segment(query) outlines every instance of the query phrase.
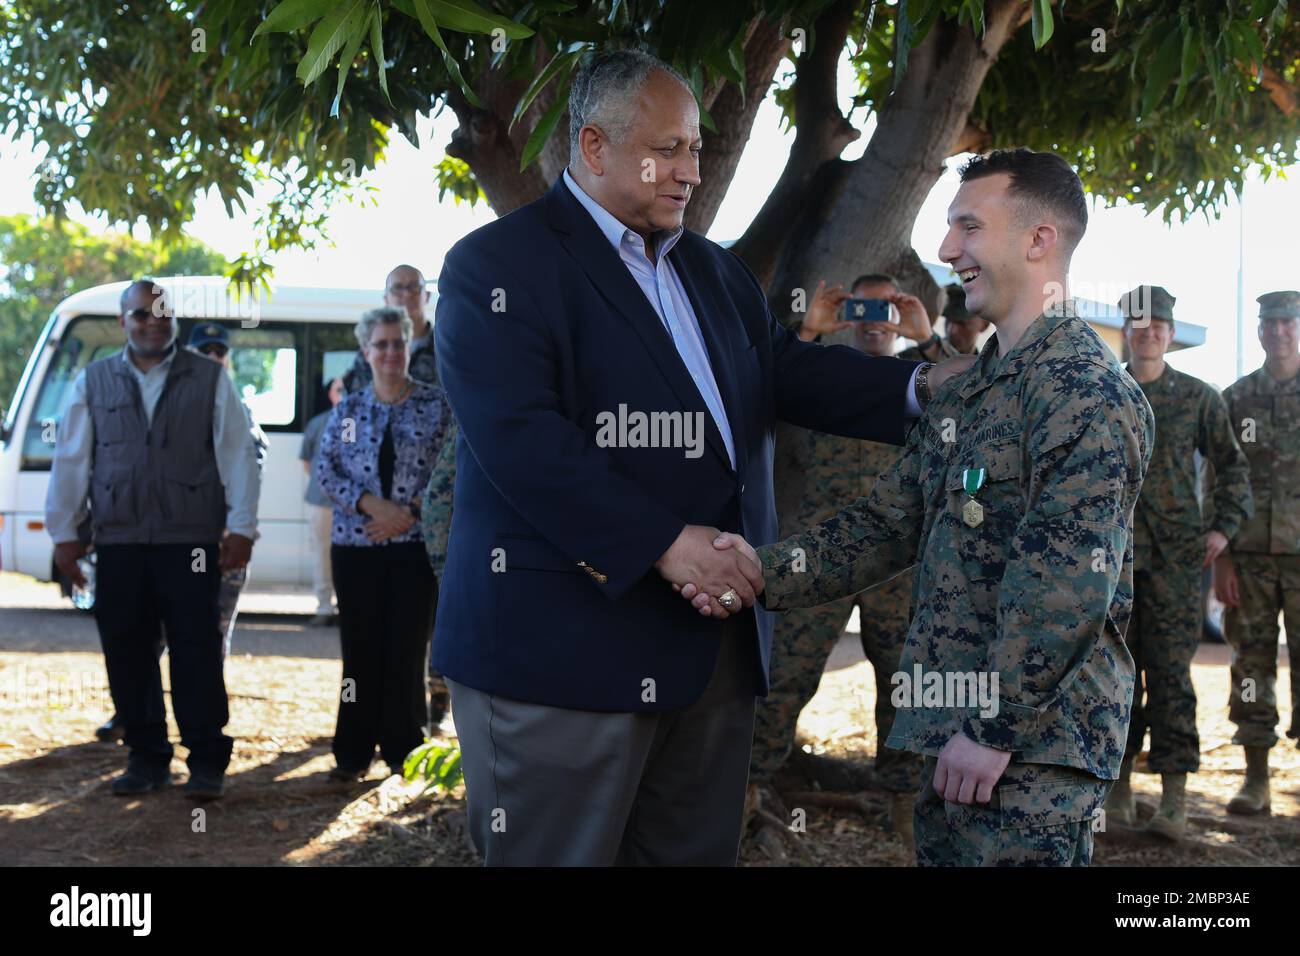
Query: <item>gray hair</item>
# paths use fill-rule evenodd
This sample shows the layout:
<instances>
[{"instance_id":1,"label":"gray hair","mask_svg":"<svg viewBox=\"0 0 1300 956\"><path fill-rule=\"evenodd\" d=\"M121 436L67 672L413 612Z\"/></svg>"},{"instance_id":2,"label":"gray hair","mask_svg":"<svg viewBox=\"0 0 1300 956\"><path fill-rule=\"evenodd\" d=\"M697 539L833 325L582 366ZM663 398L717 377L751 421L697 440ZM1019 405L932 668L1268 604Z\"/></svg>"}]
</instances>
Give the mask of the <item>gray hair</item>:
<instances>
[{"instance_id":1,"label":"gray hair","mask_svg":"<svg viewBox=\"0 0 1300 956\"><path fill-rule=\"evenodd\" d=\"M369 345L374 329L380 324L400 324L403 341L410 343L413 333L413 324L405 310L391 307L381 307L364 312L354 330L359 346L364 349Z\"/></svg>"},{"instance_id":2,"label":"gray hair","mask_svg":"<svg viewBox=\"0 0 1300 956\"><path fill-rule=\"evenodd\" d=\"M586 57L574 75L569 96L569 119L570 163L576 163L579 157L580 130L586 125L599 125L615 142L620 142L630 122L627 118L630 100L638 93L650 75L657 70L668 74L694 95L689 83L681 73L655 56L638 50L626 49L595 54Z\"/></svg>"}]
</instances>

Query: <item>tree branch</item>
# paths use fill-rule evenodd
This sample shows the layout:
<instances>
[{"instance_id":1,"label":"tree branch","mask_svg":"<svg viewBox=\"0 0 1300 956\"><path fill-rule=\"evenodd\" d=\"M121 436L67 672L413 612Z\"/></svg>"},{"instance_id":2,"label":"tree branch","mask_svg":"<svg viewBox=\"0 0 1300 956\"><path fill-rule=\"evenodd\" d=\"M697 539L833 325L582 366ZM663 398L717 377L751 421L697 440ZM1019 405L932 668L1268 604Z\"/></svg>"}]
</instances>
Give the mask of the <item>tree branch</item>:
<instances>
[{"instance_id":1,"label":"tree branch","mask_svg":"<svg viewBox=\"0 0 1300 956\"><path fill-rule=\"evenodd\" d=\"M1289 84L1274 70L1265 65L1262 69L1262 77L1259 85L1267 91L1272 100L1285 116L1290 117L1294 115L1300 107L1297 103L1297 89Z\"/></svg>"},{"instance_id":2,"label":"tree branch","mask_svg":"<svg viewBox=\"0 0 1300 956\"><path fill-rule=\"evenodd\" d=\"M774 272L780 252L789 235L791 224L802 215L814 216L833 199L834 188L839 178L839 170L826 168L847 145L861 136L840 112L837 105L837 65L853 20L854 4L848 0L840 0L823 12L815 23L816 47L801 52L797 61L794 90L796 133L789 157L778 182L734 249L755 273L761 285L766 286ZM823 188L815 191L811 188L815 183Z\"/></svg>"},{"instance_id":3,"label":"tree branch","mask_svg":"<svg viewBox=\"0 0 1300 956\"><path fill-rule=\"evenodd\" d=\"M685 227L701 233L708 231L729 188L750 135L757 112L773 80L775 72L790 45L782 24L759 16L750 22L744 50L746 76L743 92L735 83L729 83L719 90L712 103L706 105L718 128L717 134L704 130L702 134L703 146L700 162L701 185L694 191L685 216Z\"/></svg>"}]
</instances>

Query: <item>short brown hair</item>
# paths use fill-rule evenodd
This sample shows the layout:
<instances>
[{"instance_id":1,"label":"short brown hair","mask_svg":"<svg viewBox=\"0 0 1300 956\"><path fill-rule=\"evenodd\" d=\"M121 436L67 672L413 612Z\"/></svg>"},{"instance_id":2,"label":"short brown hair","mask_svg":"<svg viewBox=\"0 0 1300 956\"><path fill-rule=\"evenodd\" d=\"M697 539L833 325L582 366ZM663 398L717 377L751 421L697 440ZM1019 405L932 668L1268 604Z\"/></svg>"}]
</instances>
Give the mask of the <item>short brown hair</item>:
<instances>
[{"instance_id":1,"label":"short brown hair","mask_svg":"<svg viewBox=\"0 0 1300 956\"><path fill-rule=\"evenodd\" d=\"M1084 235L1088 219L1087 204L1082 184L1077 174L1065 159L1055 153L1034 151L1025 147L1001 149L973 158L961 168L961 183L999 174L1007 174L1010 178L1008 193L1019 202L1022 222L1044 217L1057 226L1068 258Z\"/></svg>"}]
</instances>

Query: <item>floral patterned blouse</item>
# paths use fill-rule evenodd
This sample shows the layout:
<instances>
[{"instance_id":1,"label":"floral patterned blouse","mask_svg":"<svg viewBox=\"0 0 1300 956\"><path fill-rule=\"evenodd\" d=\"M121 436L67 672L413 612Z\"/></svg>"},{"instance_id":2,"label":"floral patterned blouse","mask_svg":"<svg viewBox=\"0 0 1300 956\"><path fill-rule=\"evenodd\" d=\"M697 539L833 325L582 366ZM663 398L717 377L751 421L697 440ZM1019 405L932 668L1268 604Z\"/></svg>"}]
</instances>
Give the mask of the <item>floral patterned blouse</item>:
<instances>
[{"instance_id":1,"label":"floral patterned blouse","mask_svg":"<svg viewBox=\"0 0 1300 956\"><path fill-rule=\"evenodd\" d=\"M378 401L371 385L344 397L335 407L322 434L315 475L321 488L334 504L331 543L349 546L376 546L367 538L364 528L370 518L357 510L356 504L366 492L382 497L379 461L383 435L390 422L395 455L390 498L398 504L411 506L417 520L407 531L380 544L421 541L420 511L425 489L446 436L451 416L443 390L437 386L415 382L408 398L397 405Z\"/></svg>"}]
</instances>

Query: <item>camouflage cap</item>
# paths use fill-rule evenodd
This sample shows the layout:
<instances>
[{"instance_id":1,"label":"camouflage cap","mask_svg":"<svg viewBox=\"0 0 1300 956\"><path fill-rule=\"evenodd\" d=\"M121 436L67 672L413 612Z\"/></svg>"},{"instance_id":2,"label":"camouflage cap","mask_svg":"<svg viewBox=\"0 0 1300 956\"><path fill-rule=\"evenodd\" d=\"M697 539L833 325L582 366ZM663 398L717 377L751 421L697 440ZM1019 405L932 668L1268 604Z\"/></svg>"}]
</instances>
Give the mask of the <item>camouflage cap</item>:
<instances>
[{"instance_id":1,"label":"camouflage cap","mask_svg":"<svg viewBox=\"0 0 1300 956\"><path fill-rule=\"evenodd\" d=\"M1121 296L1116 304L1126 320L1161 319L1174 322L1173 307L1177 299L1161 286L1141 285Z\"/></svg>"},{"instance_id":2,"label":"camouflage cap","mask_svg":"<svg viewBox=\"0 0 1300 956\"><path fill-rule=\"evenodd\" d=\"M1260 307L1259 318L1262 320L1276 318L1283 318L1300 317L1300 291L1275 291L1260 296L1257 300Z\"/></svg>"},{"instance_id":3,"label":"camouflage cap","mask_svg":"<svg viewBox=\"0 0 1300 956\"><path fill-rule=\"evenodd\" d=\"M953 283L945 286L946 302L941 314L949 321L966 321L977 317L967 309L965 290L959 283Z\"/></svg>"}]
</instances>

